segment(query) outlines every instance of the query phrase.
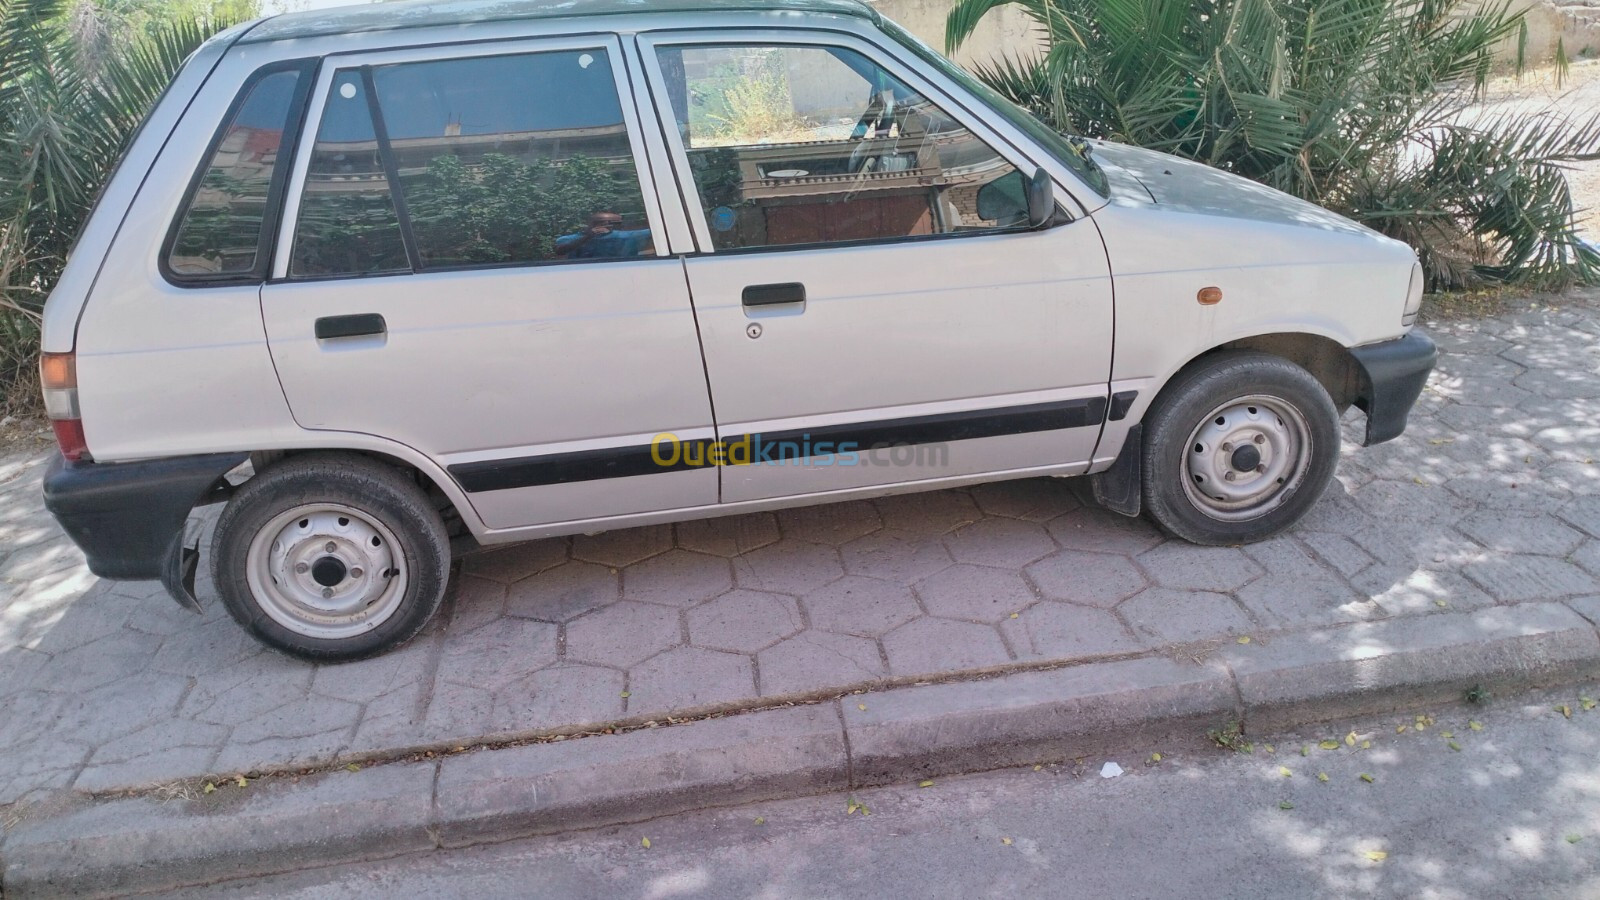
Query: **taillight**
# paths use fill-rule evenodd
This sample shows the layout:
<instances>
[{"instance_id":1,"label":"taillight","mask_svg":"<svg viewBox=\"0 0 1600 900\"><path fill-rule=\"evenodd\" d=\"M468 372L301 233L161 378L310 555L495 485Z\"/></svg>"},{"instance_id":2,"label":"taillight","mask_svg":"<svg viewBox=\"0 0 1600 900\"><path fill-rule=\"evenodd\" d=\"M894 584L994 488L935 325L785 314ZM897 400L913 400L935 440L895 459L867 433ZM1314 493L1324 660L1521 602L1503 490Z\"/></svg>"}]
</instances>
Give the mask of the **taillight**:
<instances>
[{"instance_id":1,"label":"taillight","mask_svg":"<svg viewBox=\"0 0 1600 900\"><path fill-rule=\"evenodd\" d=\"M50 419L60 449L66 459L75 462L83 458L87 451L79 403L74 353L42 353L40 361L41 382L46 413Z\"/></svg>"}]
</instances>

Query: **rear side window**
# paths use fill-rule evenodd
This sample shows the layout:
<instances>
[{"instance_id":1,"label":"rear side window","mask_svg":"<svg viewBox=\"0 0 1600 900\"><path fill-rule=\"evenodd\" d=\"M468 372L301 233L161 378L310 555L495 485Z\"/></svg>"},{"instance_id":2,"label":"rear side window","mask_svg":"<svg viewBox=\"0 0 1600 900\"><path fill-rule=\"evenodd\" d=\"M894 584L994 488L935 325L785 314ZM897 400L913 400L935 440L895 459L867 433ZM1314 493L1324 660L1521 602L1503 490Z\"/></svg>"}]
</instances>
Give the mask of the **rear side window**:
<instances>
[{"instance_id":1,"label":"rear side window","mask_svg":"<svg viewBox=\"0 0 1600 900\"><path fill-rule=\"evenodd\" d=\"M280 200L310 66L296 62L289 67L276 66L256 74L243 89L214 141L206 164L191 187L183 209L170 234L163 258L168 277L177 282L220 283L246 283L262 280L270 253L271 228Z\"/></svg>"},{"instance_id":2,"label":"rear side window","mask_svg":"<svg viewBox=\"0 0 1600 900\"><path fill-rule=\"evenodd\" d=\"M290 264L291 277L320 277L652 256L655 250L611 63L604 49L587 49L401 63L339 71L333 79L307 173Z\"/></svg>"}]
</instances>

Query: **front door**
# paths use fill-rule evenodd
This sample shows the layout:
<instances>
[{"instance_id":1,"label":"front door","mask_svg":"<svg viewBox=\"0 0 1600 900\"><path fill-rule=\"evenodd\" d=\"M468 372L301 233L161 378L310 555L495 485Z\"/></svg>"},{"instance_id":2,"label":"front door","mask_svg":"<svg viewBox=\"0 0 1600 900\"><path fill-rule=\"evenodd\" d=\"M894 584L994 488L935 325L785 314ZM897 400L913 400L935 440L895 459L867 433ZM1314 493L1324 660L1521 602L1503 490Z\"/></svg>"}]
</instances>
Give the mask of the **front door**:
<instances>
[{"instance_id":1,"label":"front door","mask_svg":"<svg viewBox=\"0 0 1600 900\"><path fill-rule=\"evenodd\" d=\"M686 262L722 444L732 464L721 469L724 502L923 482L979 473L1082 472L1092 455L1106 410L1112 331L1112 299L1107 260L1097 230L1086 217L1037 232L1027 228L1024 177L1035 170L1012 147L1003 152L981 122L958 119L932 87L888 66L875 46L836 34L767 33L645 37L639 41L675 159L701 247Z\"/></svg>"},{"instance_id":2,"label":"front door","mask_svg":"<svg viewBox=\"0 0 1600 900\"><path fill-rule=\"evenodd\" d=\"M714 434L705 376L681 261L671 257L632 102L626 103L617 42L611 37L578 37L481 46L420 49L328 59L320 75L293 184L274 277L261 294L270 349L294 415L304 428L370 433L404 443L445 464L489 528L511 528L717 503L717 475L707 468L657 466L650 439L663 431L701 440Z\"/></svg>"}]
</instances>

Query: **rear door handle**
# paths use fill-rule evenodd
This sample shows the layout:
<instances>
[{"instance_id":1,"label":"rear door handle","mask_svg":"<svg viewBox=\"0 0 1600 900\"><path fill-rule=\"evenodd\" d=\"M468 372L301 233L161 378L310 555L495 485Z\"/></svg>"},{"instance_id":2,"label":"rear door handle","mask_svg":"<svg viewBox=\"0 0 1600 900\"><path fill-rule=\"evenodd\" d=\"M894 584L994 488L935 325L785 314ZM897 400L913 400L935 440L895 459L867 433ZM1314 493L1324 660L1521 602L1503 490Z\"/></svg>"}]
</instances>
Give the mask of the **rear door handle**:
<instances>
[{"instance_id":1,"label":"rear door handle","mask_svg":"<svg viewBox=\"0 0 1600 900\"><path fill-rule=\"evenodd\" d=\"M315 336L319 340L386 334L386 323L382 314L354 314L318 318L315 322Z\"/></svg>"},{"instance_id":2,"label":"rear door handle","mask_svg":"<svg viewBox=\"0 0 1600 900\"><path fill-rule=\"evenodd\" d=\"M804 302L806 298L805 286L800 283L776 283L747 286L742 293L742 304L747 307Z\"/></svg>"}]
</instances>

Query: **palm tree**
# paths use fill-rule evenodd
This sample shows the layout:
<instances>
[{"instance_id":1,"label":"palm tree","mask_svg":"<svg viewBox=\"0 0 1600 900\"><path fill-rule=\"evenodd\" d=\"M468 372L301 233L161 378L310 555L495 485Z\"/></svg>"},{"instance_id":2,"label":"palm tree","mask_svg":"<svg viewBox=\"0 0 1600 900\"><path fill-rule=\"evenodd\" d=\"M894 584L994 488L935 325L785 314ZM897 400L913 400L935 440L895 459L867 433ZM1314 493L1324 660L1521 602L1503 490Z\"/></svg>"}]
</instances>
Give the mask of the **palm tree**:
<instances>
[{"instance_id":1,"label":"palm tree","mask_svg":"<svg viewBox=\"0 0 1600 900\"><path fill-rule=\"evenodd\" d=\"M39 312L66 259L70 245L132 132L186 57L210 35L230 23L226 17L167 17L144 15L139 22L105 15L89 0L0 0L0 411L35 408L38 399L33 386Z\"/></svg>"},{"instance_id":2,"label":"palm tree","mask_svg":"<svg viewBox=\"0 0 1600 900\"><path fill-rule=\"evenodd\" d=\"M1509 3L1480 5L1444 0L958 0L946 23L948 49L959 47L990 9L1015 4L1038 24L1045 40L1035 53L999 58L976 68L980 78L1058 130L1135 144L1202 161L1334 209L1417 248L1434 287L1459 287L1492 279L1549 288L1600 280L1600 253L1580 240L1563 165L1600 157L1600 116L1571 109L1477 115L1471 108L1491 71L1495 47L1520 38L1525 25Z\"/></svg>"}]
</instances>

